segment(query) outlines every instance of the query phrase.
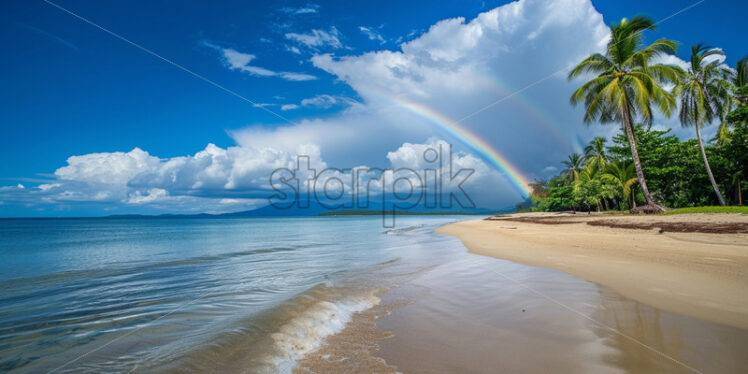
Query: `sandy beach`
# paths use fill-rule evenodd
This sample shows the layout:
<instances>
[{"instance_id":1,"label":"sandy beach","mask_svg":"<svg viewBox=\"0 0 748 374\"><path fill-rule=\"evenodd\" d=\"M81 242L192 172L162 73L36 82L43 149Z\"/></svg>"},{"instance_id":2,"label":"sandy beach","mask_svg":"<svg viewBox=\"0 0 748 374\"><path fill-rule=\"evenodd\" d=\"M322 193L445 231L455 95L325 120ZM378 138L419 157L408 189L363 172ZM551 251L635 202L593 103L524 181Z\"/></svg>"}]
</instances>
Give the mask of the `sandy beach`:
<instances>
[{"instance_id":1,"label":"sandy beach","mask_svg":"<svg viewBox=\"0 0 748 374\"><path fill-rule=\"evenodd\" d=\"M516 214L484 220L463 221L432 229L424 227L399 231L396 235L418 239L412 243L423 250L420 260L439 257L439 248L448 249L449 254L429 266L395 277L391 286L377 294L382 301L371 309L356 314L343 331L326 339L324 345L301 360L294 373L337 372L420 373L536 373L541 372L588 373L734 373L748 370L743 348L748 341L743 294L746 244L744 216L712 215L653 217L565 215ZM439 235L430 236L425 231L435 230Z\"/></svg>"},{"instance_id":2,"label":"sandy beach","mask_svg":"<svg viewBox=\"0 0 748 374\"><path fill-rule=\"evenodd\" d=\"M583 279L609 287L630 298L660 309L748 330L748 216L737 214L690 214L666 216L646 216L527 213L498 216L483 220L464 221L439 228L436 233L458 237L471 252L529 265L557 269Z\"/></svg>"}]
</instances>

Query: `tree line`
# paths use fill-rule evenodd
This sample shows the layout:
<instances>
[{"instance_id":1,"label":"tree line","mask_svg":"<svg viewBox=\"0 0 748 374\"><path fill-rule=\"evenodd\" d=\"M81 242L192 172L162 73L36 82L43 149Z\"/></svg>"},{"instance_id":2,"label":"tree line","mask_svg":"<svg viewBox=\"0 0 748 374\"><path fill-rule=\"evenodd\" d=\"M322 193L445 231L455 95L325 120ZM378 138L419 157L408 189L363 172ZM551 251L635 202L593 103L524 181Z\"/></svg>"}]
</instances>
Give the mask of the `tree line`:
<instances>
[{"instance_id":1,"label":"tree line","mask_svg":"<svg viewBox=\"0 0 748 374\"><path fill-rule=\"evenodd\" d=\"M596 137L584 150L584 154L573 153L563 163L564 169L559 175L531 183L532 193L529 200L517 207L544 211L630 209L647 212L660 212L668 208L728 204L741 205L745 188L742 182L748 170L748 57L743 57L733 70L725 65L722 50L700 44L692 45L688 69L656 62L664 56L676 53L677 43L664 37L644 46L641 32L656 29L652 19L640 16L629 20L625 19L611 27L611 38L604 53L593 53L572 69L568 76L570 80L583 76L592 78L580 86L569 99L573 105L584 105L584 123L617 123L623 131L611 139ZM696 139L682 141L668 131L655 131L650 128L656 111L670 118L676 111L682 126L694 128ZM716 137L705 144L700 128L714 123L720 123Z\"/></svg>"}]
</instances>

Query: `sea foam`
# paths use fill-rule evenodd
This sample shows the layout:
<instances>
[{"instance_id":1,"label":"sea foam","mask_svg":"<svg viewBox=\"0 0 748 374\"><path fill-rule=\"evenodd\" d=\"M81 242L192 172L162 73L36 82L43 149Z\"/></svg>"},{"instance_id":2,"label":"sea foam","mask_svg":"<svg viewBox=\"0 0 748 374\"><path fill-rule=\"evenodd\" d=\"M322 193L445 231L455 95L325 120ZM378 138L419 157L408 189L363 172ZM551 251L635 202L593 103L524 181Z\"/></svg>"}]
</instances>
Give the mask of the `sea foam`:
<instances>
[{"instance_id":1,"label":"sea foam","mask_svg":"<svg viewBox=\"0 0 748 374\"><path fill-rule=\"evenodd\" d=\"M325 338L341 332L356 313L364 311L373 307L379 303L380 299L372 294L362 296L349 297L336 301L320 301L313 304L298 316L293 318L281 327L278 332L272 334L271 338L273 342L275 356L271 359L278 373L291 373L298 360L321 346Z\"/></svg>"}]
</instances>

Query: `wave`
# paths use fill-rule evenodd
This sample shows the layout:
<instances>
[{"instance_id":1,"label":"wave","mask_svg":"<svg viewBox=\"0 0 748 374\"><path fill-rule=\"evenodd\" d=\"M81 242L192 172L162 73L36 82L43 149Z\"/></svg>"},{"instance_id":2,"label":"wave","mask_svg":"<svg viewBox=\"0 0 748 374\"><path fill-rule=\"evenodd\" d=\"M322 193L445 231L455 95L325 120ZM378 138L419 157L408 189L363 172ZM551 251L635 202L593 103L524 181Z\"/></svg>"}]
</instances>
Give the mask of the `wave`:
<instances>
[{"instance_id":1,"label":"wave","mask_svg":"<svg viewBox=\"0 0 748 374\"><path fill-rule=\"evenodd\" d=\"M273 372L284 373L291 373L297 362L307 354L319 348L327 337L338 333L343 330L355 314L369 309L379 304L380 299L372 293L361 296L350 296L337 301L319 301L311 305L304 311L281 326L279 330L271 335L273 346L273 356L268 358L274 368Z\"/></svg>"},{"instance_id":2,"label":"wave","mask_svg":"<svg viewBox=\"0 0 748 374\"><path fill-rule=\"evenodd\" d=\"M382 233L387 234L397 234L406 233L411 231L416 230L425 226L424 224L420 224L418 225L414 225L401 228L391 229L386 230Z\"/></svg>"}]
</instances>

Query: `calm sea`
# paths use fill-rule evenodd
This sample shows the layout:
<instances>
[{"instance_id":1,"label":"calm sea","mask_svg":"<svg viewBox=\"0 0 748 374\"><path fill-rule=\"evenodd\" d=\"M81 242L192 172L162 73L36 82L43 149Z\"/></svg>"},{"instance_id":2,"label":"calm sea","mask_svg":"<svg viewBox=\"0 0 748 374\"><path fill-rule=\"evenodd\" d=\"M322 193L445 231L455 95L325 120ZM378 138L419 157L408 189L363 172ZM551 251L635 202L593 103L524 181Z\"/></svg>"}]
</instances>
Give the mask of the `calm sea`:
<instances>
[{"instance_id":1,"label":"calm sea","mask_svg":"<svg viewBox=\"0 0 748 374\"><path fill-rule=\"evenodd\" d=\"M0 372L210 372L290 372L296 361L319 346L324 338L341 330L354 314L378 303L381 291L464 250L455 239L431 234L436 227L465 217L417 217L398 217L396 229L383 229L380 217L197 219L168 219L130 218L116 219L0 220Z\"/></svg>"}]
</instances>

